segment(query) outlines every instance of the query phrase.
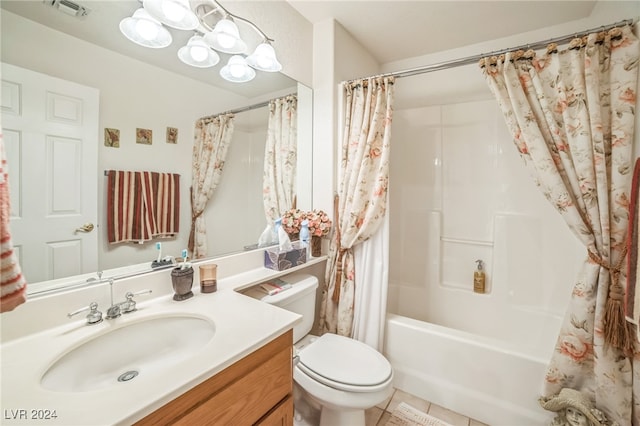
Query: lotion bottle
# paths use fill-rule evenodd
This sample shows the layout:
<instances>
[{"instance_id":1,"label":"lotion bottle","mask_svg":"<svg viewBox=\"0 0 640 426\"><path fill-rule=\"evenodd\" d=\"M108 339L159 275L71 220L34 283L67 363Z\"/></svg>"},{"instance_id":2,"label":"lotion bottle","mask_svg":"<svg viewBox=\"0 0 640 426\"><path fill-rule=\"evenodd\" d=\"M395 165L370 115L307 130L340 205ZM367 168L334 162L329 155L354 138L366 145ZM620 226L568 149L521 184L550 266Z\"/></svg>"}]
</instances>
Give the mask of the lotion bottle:
<instances>
[{"instance_id":1,"label":"lotion bottle","mask_svg":"<svg viewBox=\"0 0 640 426\"><path fill-rule=\"evenodd\" d=\"M485 293L485 273L483 269L483 260L476 260L477 265L477 269L474 273L474 292L479 293Z\"/></svg>"},{"instance_id":2,"label":"lotion bottle","mask_svg":"<svg viewBox=\"0 0 640 426\"><path fill-rule=\"evenodd\" d=\"M308 220L304 219L301 223L301 228L299 233L299 237L303 247L306 249L306 256L308 260L310 257L310 237L308 225Z\"/></svg>"}]
</instances>

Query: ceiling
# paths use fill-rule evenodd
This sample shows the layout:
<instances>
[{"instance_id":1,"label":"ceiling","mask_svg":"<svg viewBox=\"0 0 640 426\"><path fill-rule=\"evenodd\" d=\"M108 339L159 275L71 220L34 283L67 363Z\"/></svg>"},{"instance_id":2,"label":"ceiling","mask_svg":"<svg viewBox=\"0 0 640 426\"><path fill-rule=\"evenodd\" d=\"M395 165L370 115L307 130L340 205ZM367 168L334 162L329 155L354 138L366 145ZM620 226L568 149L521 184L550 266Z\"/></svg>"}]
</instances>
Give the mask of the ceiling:
<instances>
[{"instance_id":1,"label":"ceiling","mask_svg":"<svg viewBox=\"0 0 640 426\"><path fill-rule=\"evenodd\" d=\"M590 16L596 1L439 1L361 0L357 1L327 0L286 0L289 4L312 24L334 18L382 64L499 38ZM241 84L226 82L219 77L218 70L221 65L205 70L187 66L177 59L177 49L185 44L191 33L183 31L171 30L175 41L167 49L147 49L130 42L117 31L120 20L131 15L141 3L136 0L78 0L77 2L91 10L87 17L80 19L65 14L39 0L1 0L1 7L19 15L111 50L251 98L265 93L288 89L295 83L283 74L259 72L253 82ZM220 0L223 6L239 0ZM223 62L229 55L221 54ZM246 29L244 35L252 33Z\"/></svg>"},{"instance_id":2,"label":"ceiling","mask_svg":"<svg viewBox=\"0 0 640 426\"><path fill-rule=\"evenodd\" d=\"M382 64L452 49L509 36L590 16L596 1L499 1L415 0L411 1L391 0L356 1L304 0L288 0L289 4L310 22L316 23L333 17Z\"/></svg>"}]
</instances>

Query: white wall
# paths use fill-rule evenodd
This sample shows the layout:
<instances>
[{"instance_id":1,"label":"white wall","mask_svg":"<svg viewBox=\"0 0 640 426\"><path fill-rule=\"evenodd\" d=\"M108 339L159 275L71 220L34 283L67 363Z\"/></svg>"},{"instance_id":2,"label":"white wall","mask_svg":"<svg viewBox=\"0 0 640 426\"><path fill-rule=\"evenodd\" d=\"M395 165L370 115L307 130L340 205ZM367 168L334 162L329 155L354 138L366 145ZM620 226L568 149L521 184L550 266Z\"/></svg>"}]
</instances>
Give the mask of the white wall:
<instances>
[{"instance_id":1,"label":"white wall","mask_svg":"<svg viewBox=\"0 0 640 426\"><path fill-rule=\"evenodd\" d=\"M218 113L227 109L230 104L238 105L248 102L243 97L157 68L53 30L3 10L2 14L2 61L95 88L100 90L99 145L99 183L105 183L104 170L113 169L146 170L181 174L180 234L177 238L163 240L163 254L179 256L182 249L186 248L191 222L189 195L191 179L191 161L195 120L200 117ZM100 256L99 268L103 270L119 266L149 262L156 257L154 244L137 245L129 244L108 245L105 240L104 185L98 185L100 246L103 252ZM231 175L235 169L246 170L247 165L255 163L255 154L249 151L232 149L226 169ZM104 147L104 127L120 129L120 148ZM153 133L153 145L135 144L135 127L151 129ZM241 249L241 245L223 241L212 231L209 235L210 248L224 250L233 246L233 250ZM222 197L219 204L214 198L211 202L206 221L218 223L216 210L225 208L226 203ZM167 126L179 128L178 143L174 145L165 143L165 134ZM249 188L240 186L230 178L223 181L228 185L233 182L233 191L249 195ZM250 229L260 228L264 226L262 222L251 225L246 223L235 225ZM222 222L229 230L228 218ZM265 130L267 116L265 112L264 116ZM251 180L247 179L243 182L248 185ZM245 212L246 205L240 211Z\"/></svg>"},{"instance_id":2,"label":"white wall","mask_svg":"<svg viewBox=\"0 0 640 426\"><path fill-rule=\"evenodd\" d=\"M314 133L313 156L313 208L325 210L333 219L333 196L337 189L338 179L341 124L338 120L338 115L342 108L341 89L339 85L342 81L377 74L379 70L379 65L360 43L351 36L340 24L333 20L327 20L314 25Z\"/></svg>"}]
</instances>

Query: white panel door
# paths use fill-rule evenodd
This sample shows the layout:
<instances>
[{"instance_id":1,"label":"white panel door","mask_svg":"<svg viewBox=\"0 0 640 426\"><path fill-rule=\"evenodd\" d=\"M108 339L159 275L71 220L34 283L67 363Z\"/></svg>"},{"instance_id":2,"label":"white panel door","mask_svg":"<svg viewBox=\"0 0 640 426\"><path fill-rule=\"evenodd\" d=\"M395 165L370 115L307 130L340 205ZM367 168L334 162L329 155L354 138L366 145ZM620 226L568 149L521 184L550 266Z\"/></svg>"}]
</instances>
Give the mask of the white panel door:
<instances>
[{"instance_id":1,"label":"white panel door","mask_svg":"<svg viewBox=\"0 0 640 426\"><path fill-rule=\"evenodd\" d=\"M99 94L98 90L11 65L2 62L2 128L7 154L12 207L11 222L12 237L24 275L29 283L33 283L96 271L98 267L97 252L98 248L97 213L98 173L97 167ZM85 231L77 230L87 224L93 225L93 229Z\"/></svg>"}]
</instances>

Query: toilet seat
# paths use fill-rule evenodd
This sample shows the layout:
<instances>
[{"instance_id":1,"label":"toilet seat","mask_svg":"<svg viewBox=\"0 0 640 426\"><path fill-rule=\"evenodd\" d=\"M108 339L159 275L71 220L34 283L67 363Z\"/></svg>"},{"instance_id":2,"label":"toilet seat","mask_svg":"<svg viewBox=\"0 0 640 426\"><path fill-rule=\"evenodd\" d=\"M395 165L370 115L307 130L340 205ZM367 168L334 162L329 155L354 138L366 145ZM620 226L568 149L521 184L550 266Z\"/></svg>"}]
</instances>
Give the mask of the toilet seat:
<instances>
[{"instance_id":1,"label":"toilet seat","mask_svg":"<svg viewBox=\"0 0 640 426\"><path fill-rule=\"evenodd\" d=\"M350 392L376 392L386 387L392 379L392 369L387 359L378 352L364 343L339 335L328 333L320 337L311 344L300 351L297 367L306 374L321 383L333 388Z\"/></svg>"}]
</instances>

